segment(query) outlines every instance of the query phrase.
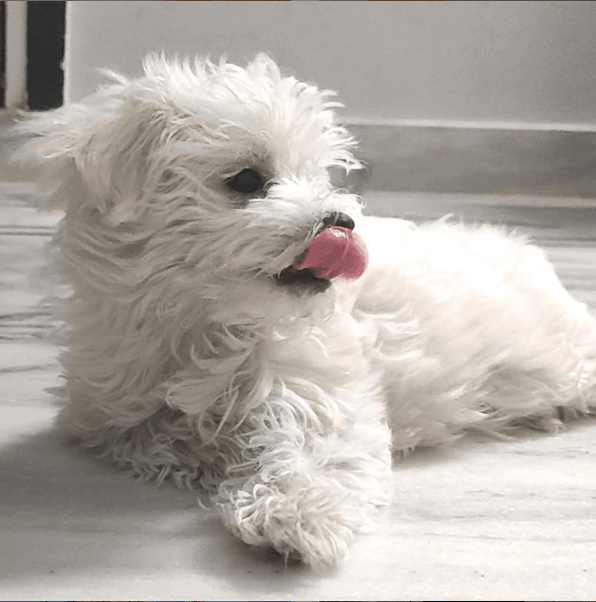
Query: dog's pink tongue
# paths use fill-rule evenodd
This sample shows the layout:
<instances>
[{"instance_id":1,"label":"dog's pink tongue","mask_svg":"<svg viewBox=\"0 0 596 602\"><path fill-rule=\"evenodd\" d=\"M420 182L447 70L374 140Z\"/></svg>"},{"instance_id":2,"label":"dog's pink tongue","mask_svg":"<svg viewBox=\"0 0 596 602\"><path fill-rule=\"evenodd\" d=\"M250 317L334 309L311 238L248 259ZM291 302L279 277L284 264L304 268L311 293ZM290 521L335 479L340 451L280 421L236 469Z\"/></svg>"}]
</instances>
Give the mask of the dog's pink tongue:
<instances>
[{"instance_id":1,"label":"dog's pink tongue","mask_svg":"<svg viewBox=\"0 0 596 602\"><path fill-rule=\"evenodd\" d=\"M326 279L341 277L345 279L358 279L364 272L367 265L366 247L362 241L348 229L340 227L334 227L322 231L314 237L306 249L303 259L295 263L294 267L298 269L312 268L318 275Z\"/></svg>"}]
</instances>

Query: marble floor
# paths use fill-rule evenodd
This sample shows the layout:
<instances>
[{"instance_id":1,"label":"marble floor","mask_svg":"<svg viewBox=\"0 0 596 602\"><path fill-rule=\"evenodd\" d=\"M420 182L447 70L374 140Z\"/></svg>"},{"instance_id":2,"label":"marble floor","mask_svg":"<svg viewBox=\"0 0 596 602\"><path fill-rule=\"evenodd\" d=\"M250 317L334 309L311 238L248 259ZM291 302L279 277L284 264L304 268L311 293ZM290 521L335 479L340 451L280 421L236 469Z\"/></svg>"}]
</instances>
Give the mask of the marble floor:
<instances>
[{"instance_id":1,"label":"marble floor","mask_svg":"<svg viewBox=\"0 0 596 602\"><path fill-rule=\"evenodd\" d=\"M45 338L53 323L39 301L46 292L40 282L45 247L59 216L36 213L37 194L30 183L0 184L0 600L179 600L200 597L212 600L596 600L596 421L577 422L556 436L530 434L505 442L472 440L444 450L418 452L396 467L392 477L393 505L379 513L376 533L358 539L342 568L320 575L249 549L222 530L216 517L198 509L194 494L134 482L95 461L63 446L51 422L56 412L47 389L60 383L56 348ZM452 213L468 219L506 223L527 231L547 249L562 279L577 297L596 309L596 202L570 199L506 198L372 193L365 196L370 213L425 219Z\"/></svg>"}]
</instances>

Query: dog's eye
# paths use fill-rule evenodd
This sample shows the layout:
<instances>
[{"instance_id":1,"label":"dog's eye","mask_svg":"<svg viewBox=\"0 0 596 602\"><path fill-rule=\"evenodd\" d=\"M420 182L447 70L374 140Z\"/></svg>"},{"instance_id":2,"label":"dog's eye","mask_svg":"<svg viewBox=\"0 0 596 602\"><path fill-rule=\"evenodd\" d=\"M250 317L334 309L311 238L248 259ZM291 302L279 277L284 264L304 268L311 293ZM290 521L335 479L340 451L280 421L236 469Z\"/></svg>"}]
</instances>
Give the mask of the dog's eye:
<instances>
[{"instance_id":1,"label":"dog's eye","mask_svg":"<svg viewBox=\"0 0 596 602\"><path fill-rule=\"evenodd\" d=\"M263 187L264 182L260 174L252 168L245 168L234 176L226 180L226 183L229 188L240 193L248 194L256 192Z\"/></svg>"}]
</instances>

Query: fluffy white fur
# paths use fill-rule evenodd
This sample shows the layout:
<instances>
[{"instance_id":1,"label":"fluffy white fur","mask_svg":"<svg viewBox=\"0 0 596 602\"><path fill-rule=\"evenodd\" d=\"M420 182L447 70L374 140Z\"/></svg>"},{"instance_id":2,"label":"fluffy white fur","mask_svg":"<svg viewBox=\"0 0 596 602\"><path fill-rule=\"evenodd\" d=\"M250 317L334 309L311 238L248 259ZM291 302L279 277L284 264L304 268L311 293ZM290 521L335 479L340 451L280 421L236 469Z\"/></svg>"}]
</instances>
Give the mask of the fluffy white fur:
<instances>
[{"instance_id":1,"label":"fluffy white fur","mask_svg":"<svg viewBox=\"0 0 596 602\"><path fill-rule=\"evenodd\" d=\"M222 61L170 62L154 55L144 61L144 76L133 80L108 72L110 82L87 99L25 123L23 128L37 137L29 146L42 160L44 179L52 204L66 212L55 241L72 294L62 309L70 330L63 360L66 378L62 424L69 437L141 478L207 491L229 529L247 544L270 546L316 567L337 562L344 555L354 534L368 527L374 508L388 502L392 455L452 441L471 428L499 434L524 425L554 430L564 416L589 413L595 406L596 322L562 287L543 253L522 239L491 227L470 228L441 221L419 227L405 221L362 217L359 198L331 186L329 168L358 169L349 134L335 122L333 95L281 74L271 59L261 55L244 69ZM348 214L368 246L370 263L363 277L353 282L334 280L325 292L275 280L300 255L331 212ZM225 182L246 167L259 171L267 185L254 196L233 192Z\"/></svg>"}]
</instances>

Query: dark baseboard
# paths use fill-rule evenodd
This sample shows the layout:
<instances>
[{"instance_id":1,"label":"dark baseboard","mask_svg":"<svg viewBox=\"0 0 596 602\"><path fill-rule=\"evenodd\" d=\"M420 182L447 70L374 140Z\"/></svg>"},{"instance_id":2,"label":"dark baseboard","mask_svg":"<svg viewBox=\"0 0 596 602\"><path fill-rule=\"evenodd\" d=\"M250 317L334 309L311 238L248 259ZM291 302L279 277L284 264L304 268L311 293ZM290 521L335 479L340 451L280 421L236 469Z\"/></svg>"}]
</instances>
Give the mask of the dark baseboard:
<instances>
[{"instance_id":1,"label":"dark baseboard","mask_svg":"<svg viewBox=\"0 0 596 602\"><path fill-rule=\"evenodd\" d=\"M359 187L376 190L508 195L517 194L562 197L596 197L596 131L536 129L504 129L498 128L347 124L350 130L360 142L359 155L369 165L368 173L363 175Z\"/></svg>"}]
</instances>

